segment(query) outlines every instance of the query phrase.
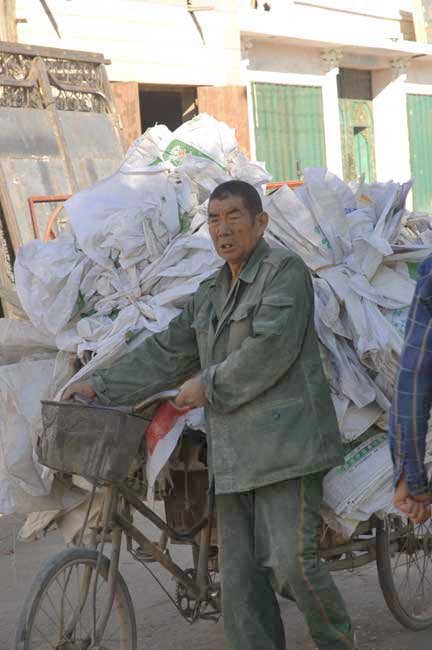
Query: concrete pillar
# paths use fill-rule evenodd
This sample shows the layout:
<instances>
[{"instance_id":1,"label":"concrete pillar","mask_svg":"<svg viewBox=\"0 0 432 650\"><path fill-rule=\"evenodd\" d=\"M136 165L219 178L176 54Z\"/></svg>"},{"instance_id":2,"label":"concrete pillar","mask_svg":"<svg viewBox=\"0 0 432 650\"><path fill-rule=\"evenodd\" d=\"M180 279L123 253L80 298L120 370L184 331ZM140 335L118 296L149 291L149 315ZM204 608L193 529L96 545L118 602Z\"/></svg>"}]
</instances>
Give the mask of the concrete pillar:
<instances>
[{"instance_id":1,"label":"concrete pillar","mask_svg":"<svg viewBox=\"0 0 432 650\"><path fill-rule=\"evenodd\" d=\"M343 170L342 149L337 81L339 70L338 66L343 57L342 51L336 49L321 50L320 57L327 71L324 77L322 87L324 128L325 134L326 152L327 168L334 173L343 179Z\"/></svg>"},{"instance_id":2,"label":"concrete pillar","mask_svg":"<svg viewBox=\"0 0 432 650\"><path fill-rule=\"evenodd\" d=\"M399 182L408 180L411 176L407 106L405 89L406 73L406 67L400 59L391 61L391 67L386 69L373 72L372 76L373 88L373 104L377 181L384 181L393 180Z\"/></svg>"},{"instance_id":3,"label":"concrete pillar","mask_svg":"<svg viewBox=\"0 0 432 650\"><path fill-rule=\"evenodd\" d=\"M323 110L326 150L327 168L343 179L343 170L342 149L340 123L337 82L338 68L332 68L326 75L322 86L323 102Z\"/></svg>"}]
</instances>

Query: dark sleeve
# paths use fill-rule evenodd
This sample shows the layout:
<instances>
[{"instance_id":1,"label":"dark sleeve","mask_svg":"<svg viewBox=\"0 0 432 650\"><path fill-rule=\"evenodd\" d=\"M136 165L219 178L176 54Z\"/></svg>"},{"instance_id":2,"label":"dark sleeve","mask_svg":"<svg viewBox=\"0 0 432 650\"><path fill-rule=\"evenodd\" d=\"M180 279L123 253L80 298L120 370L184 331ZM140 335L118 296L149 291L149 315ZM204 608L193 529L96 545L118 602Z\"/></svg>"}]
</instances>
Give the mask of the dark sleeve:
<instances>
[{"instance_id":1,"label":"dark sleeve","mask_svg":"<svg viewBox=\"0 0 432 650\"><path fill-rule=\"evenodd\" d=\"M180 315L173 319L165 331L148 337L140 346L132 351L108 369L96 371L89 380L103 403L132 405L162 390L178 386L199 371L200 365L197 345L194 331L190 326L193 319L193 297L185 307Z\"/></svg>"}]
</instances>

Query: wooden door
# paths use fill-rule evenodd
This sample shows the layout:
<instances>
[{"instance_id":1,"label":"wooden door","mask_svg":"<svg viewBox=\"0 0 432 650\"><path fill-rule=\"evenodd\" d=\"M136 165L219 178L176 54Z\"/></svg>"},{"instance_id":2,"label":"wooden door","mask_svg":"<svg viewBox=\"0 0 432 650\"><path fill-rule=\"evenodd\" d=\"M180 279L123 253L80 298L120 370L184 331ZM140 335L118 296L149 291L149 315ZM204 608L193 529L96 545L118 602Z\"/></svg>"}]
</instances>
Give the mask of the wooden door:
<instances>
[{"instance_id":1,"label":"wooden door","mask_svg":"<svg viewBox=\"0 0 432 650\"><path fill-rule=\"evenodd\" d=\"M198 109L200 113L206 112L221 121L236 129L236 135L238 143L248 156L250 155L250 144L249 129L248 110L246 86L206 87L197 88Z\"/></svg>"},{"instance_id":2,"label":"wooden door","mask_svg":"<svg viewBox=\"0 0 432 650\"><path fill-rule=\"evenodd\" d=\"M127 147L131 145L135 139L142 134L140 109L139 90L138 82L112 82L111 85L118 113L120 117L123 128L124 139Z\"/></svg>"},{"instance_id":3,"label":"wooden door","mask_svg":"<svg viewBox=\"0 0 432 650\"><path fill-rule=\"evenodd\" d=\"M4 41L17 42L16 8L16 0L0 0L0 41Z\"/></svg>"}]
</instances>

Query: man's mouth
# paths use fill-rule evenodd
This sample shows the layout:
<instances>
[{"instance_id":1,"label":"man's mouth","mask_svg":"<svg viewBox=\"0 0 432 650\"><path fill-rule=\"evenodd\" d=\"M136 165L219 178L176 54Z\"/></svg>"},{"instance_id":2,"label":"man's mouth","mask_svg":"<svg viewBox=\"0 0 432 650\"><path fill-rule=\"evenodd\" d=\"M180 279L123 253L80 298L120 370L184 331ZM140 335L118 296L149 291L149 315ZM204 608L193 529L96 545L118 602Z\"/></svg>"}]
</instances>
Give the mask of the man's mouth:
<instances>
[{"instance_id":1,"label":"man's mouth","mask_svg":"<svg viewBox=\"0 0 432 650\"><path fill-rule=\"evenodd\" d=\"M234 247L233 244L227 243L222 243L224 244L220 244L220 250L224 251L228 251L232 249Z\"/></svg>"}]
</instances>

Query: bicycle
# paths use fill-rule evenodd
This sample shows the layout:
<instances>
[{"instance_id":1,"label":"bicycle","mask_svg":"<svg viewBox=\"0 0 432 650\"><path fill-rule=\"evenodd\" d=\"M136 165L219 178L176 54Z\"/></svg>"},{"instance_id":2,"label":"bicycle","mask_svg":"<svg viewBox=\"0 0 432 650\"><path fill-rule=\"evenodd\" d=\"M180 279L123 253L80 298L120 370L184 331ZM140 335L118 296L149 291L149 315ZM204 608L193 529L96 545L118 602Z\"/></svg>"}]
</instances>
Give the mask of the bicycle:
<instances>
[{"instance_id":1,"label":"bicycle","mask_svg":"<svg viewBox=\"0 0 432 650\"><path fill-rule=\"evenodd\" d=\"M168 391L142 403L133 410L96 406L65 404L52 408L92 409L90 423L103 422L106 437L101 443L99 431L91 435L88 444L91 453L82 456L58 428L58 421L53 425L56 432L44 450L39 450L41 460L61 471L81 474L93 482L87 515L83 523L78 547L62 551L46 564L35 579L22 611L16 637L15 650L35 650L39 647L61 650L137 650L137 634L134 607L127 585L118 568L123 534L126 540L126 550L156 578L182 616L191 624L201 619L217 621L221 615L221 588L218 579L217 552L213 535L215 528L214 492L206 481L198 481L198 495L189 530L180 530L157 515L144 501L131 479L140 468L143 439L156 403L173 397L175 393ZM360 526L350 540L338 541L330 529L323 527L319 560L327 563L331 571L348 570L376 561L381 588L389 608L400 623L411 630L422 630L432 626L432 579L431 574L432 536L431 525L414 526L395 515L382 520L374 517ZM84 548L82 544L94 495L97 489L104 491L104 504L99 523L92 529L90 548ZM167 541L191 544L194 567L183 569L171 559ZM150 559L164 567L176 581L176 595L172 597L149 568ZM134 510L161 530L160 542L154 543L132 522ZM122 425L129 431L131 443L126 456L117 450ZM164 499L169 513L171 500L177 496L173 493ZM108 541L112 545L109 559L103 552ZM403 597L405 586L409 588L408 600ZM145 415L130 424L140 411ZM206 504L201 500L206 492Z\"/></svg>"}]
</instances>

